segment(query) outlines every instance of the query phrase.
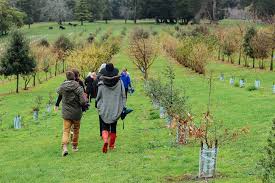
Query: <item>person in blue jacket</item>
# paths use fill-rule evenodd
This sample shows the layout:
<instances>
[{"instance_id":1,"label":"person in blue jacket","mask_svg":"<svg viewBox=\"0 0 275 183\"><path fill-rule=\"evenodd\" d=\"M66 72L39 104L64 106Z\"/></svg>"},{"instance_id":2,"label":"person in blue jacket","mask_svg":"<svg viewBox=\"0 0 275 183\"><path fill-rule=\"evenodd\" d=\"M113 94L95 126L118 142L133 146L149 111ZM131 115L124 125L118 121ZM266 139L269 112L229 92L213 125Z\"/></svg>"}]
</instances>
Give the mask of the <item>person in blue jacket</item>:
<instances>
[{"instance_id":1,"label":"person in blue jacket","mask_svg":"<svg viewBox=\"0 0 275 183\"><path fill-rule=\"evenodd\" d=\"M127 99L127 95L129 90L129 88L133 87L131 85L131 80L130 76L127 71L127 69L123 69L122 73L121 74L121 79L124 85L126 96Z\"/></svg>"}]
</instances>

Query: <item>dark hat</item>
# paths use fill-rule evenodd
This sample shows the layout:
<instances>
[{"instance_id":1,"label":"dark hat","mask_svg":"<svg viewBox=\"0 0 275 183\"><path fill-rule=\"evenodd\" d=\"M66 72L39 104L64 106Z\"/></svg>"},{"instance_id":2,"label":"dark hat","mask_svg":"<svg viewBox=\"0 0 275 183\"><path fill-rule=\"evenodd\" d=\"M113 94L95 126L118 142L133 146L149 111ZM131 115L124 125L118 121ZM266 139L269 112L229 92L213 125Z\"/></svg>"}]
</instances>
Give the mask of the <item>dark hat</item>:
<instances>
[{"instance_id":1,"label":"dark hat","mask_svg":"<svg viewBox=\"0 0 275 183\"><path fill-rule=\"evenodd\" d=\"M106 68L105 66L107 72L113 72L114 68L114 65L111 63L106 64Z\"/></svg>"},{"instance_id":2,"label":"dark hat","mask_svg":"<svg viewBox=\"0 0 275 183\"><path fill-rule=\"evenodd\" d=\"M108 77L114 77L119 75L119 70L117 68L116 69L112 63L108 63L108 65L107 63L105 69L102 69L101 72L102 75Z\"/></svg>"}]
</instances>

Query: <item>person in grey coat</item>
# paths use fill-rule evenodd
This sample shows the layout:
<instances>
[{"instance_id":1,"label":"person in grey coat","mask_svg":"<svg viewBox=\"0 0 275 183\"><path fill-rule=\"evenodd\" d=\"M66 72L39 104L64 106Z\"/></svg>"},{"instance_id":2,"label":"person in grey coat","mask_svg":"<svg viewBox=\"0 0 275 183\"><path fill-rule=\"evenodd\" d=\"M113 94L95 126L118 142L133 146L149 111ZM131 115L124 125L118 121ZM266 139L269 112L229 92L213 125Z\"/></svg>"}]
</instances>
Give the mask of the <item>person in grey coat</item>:
<instances>
[{"instance_id":1,"label":"person in grey coat","mask_svg":"<svg viewBox=\"0 0 275 183\"><path fill-rule=\"evenodd\" d=\"M113 64L107 64L105 69L102 72L102 76L100 76L98 86L98 93L96 99L100 122L102 126L102 137L104 144L102 150L103 153L107 153L108 149L108 145L111 150L115 148L116 134L116 130L117 122L121 115L124 107L126 106L126 96L124 86L120 78L118 70L114 68ZM109 136L110 138L110 142L108 142Z\"/></svg>"}]
</instances>

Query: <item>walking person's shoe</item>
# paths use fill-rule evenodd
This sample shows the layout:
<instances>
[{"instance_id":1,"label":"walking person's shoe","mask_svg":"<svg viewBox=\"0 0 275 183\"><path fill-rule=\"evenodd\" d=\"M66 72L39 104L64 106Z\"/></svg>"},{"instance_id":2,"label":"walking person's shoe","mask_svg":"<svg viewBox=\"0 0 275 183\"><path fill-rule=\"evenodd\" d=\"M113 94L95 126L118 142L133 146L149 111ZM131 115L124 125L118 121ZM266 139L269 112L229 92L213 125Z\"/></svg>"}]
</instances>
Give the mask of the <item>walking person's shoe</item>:
<instances>
[{"instance_id":1,"label":"walking person's shoe","mask_svg":"<svg viewBox=\"0 0 275 183\"><path fill-rule=\"evenodd\" d=\"M77 146L72 146L72 151L74 152L78 152L79 150Z\"/></svg>"},{"instance_id":2,"label":"walking person's shoe","mask_svg":"<svg viewBox=\"0 0 275 183\"><path fill-rule=\"evenodd\" d=\"M116 148L115 145L116 137L116 133L110 133L110 142L109 146L110 150L114 150Z\"/></svg>"},{"instance_id":3,"label":"walking person's shoe","mask_svg":"<svg viewBox=\"0 0 275 183\"><path fill-rule=\"evenodd\" d=\"M102 138L104 142L104 144L102 150L103 153L107 153L108 149L108 142L109 132L107 131L102 131Z\"/></svg>"},{"instance_id":4,"label":"walking person's shoe","mask_svg":"<svg viewBox=\"0 0 275 183\"><path fill-rule=\"evenodd\" d=\"M68 155L69 153L68 152L67 145L63 145L62 150L62 156L64 157Z\"/></svg>"}]
</instances>

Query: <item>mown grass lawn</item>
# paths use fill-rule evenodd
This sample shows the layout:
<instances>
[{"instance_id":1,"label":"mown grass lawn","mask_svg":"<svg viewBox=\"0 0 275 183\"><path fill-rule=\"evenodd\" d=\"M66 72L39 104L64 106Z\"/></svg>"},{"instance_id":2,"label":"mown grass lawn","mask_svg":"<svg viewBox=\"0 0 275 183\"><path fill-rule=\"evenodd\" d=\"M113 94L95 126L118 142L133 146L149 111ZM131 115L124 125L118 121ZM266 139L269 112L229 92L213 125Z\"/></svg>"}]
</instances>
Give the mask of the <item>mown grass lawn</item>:
<instances>
[{"instance_id":1,"label":"mown grass lawn","mask_svg":"<svg viewBox=\"0 0 275 183\"><path fill-rule=\"evenodd\" d=\"M199 143L193 142L185 146L176 146L175 141L175 133L165 127L165 121L155 117L159 113L152 108L149 98L145 96L140 72L136 69L127 56L127 40L125 40L120 53L114 57L113 61L119 69L127 67L133 79L136 90L135 94L130 97L127 105L135 110L125 121L125 130L122 129L122 121L118 125L118 131L117 150L106 155L101 153L102 143L99 136L98 123L98 117L96 111L93 107L83 116L80 138L80 152L72 154L66 158L61 157L60 145L62 129L62 121L59 112L46 116L40 115L38 123L33 121L31 112L35 96L43 95L45 107L49 92L54 92L65 77L61 75L17 95L13 94L0 97L0 104L1 112L8 112L3 118L0 134L0 182L133 182L190 182L182 177L189 175L197 176L199 164ZM216 119L223 122L225 127L231 130L245 127L249 129L249 133L219 146L218 161L217 169L219 176L216 180L210 180L210 182L226 183L256 183L260 182L257 176L257 169L256 165L262 154L262 149L265 145L272 118L274 118L274 102L275 97L272 93L271 88L272 83L275 79L274 73L243 68L230 65L212 62L208 67L208 73L213 72L214 78L214 86L211 110ZM176 75L176 86L186 93L190 97L189 102L192 108L192 112L198 121L207 108L208 94L208 76L198 75L176 63L162 53L151 69L150 76L166 79L164 72L167 65L171 63L175 69ZM78 26L75 30L69 28L64 31L58 30L48 31L48 27L53 25L57 27L55 23L34 24L31 29L22 28L30 38L46 36L51 42L55 40L58 35L63 34L68 35L72 32L78 34L83 31L83 27ZM85 25L84 31L86 36L100 26L105 33L111 26L116 35L124 28L132 29L136 26L132 24L125 25L120 22L114 22L107 25L103 23L89 24ZM261 79L263 88L258 91L250 92L246 90L229 85L229 78L233 75L238 78L245 77L249 86L254 84L255 79ZM23 115L24 128L20 130L11 129L13 117L17 114ZM166 26L142 23L143 27L159 30ZM5 83L0 85L2 93L3 87L11 87L15 83ZM219 73L224 73L226 81L219 81ZM40 114L46 110L42 109Z\"/></svg>"}]
</instances>

